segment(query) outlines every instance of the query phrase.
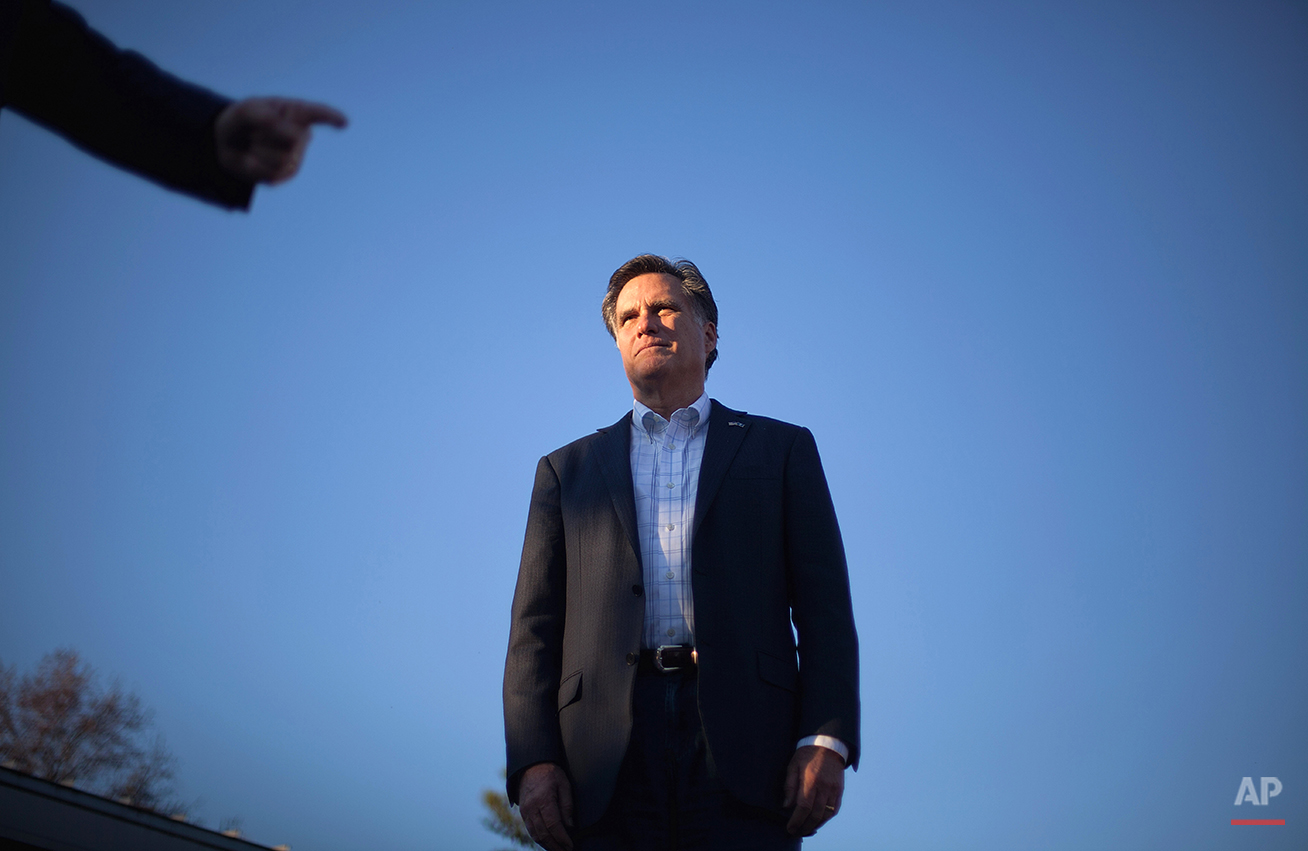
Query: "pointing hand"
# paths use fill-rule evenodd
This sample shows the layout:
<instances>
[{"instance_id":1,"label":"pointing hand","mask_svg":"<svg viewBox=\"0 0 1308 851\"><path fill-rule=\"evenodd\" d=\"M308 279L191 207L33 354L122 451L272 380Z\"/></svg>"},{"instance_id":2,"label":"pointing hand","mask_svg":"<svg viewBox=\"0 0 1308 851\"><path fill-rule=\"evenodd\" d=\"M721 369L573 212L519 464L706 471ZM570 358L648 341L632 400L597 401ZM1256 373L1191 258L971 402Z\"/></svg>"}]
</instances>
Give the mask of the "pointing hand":
<instances>
[{"instance_id":1,"label":"pointing hand","mask_svg":"<svg viewBox=\"0 0 1308 851\"><path fill-rule=\"evenodd\" d=\"M346 127L347 120L343 113L327 105L278 97L262 97L242 100L231 104L220 113L215 123L215 141L219 164L232 175L245 181L277 184L290 179L298 170L314 124L326 124L339 128Z\"/></svg>"}]
</instances>

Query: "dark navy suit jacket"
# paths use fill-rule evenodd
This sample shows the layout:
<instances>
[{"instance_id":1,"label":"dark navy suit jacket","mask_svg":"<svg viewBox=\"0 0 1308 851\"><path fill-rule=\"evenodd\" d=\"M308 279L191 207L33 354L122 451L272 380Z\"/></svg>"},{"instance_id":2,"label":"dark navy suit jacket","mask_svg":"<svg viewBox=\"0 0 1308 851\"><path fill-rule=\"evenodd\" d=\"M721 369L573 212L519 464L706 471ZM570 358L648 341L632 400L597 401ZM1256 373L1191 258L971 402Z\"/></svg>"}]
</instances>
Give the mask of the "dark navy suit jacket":
<instances>
[{"instance_id":1,"label":"dark navy suit jacket","mask_svg":"<svg viewBox=\"0 0 1308 851\"><path fill-rule=\"evenodd\" d=\"M713 401L698 488L692 546L692 581L699 666L699 706L708 745L723 784L740 800L759 807L779 808L786 767L800 738L822 733L846 742L854 767L859 757L858 653L843 545L815 442L808 429L728 409ZM562 764L573 781L577 826L595 823L610 801L631 730L635 659L641 645L644 604L629 450L630 413L613 425L543 457L537 468L513 609L504 685L509 796L515 801L521 772L536 762Z\"/></svg>"}]
</instances>

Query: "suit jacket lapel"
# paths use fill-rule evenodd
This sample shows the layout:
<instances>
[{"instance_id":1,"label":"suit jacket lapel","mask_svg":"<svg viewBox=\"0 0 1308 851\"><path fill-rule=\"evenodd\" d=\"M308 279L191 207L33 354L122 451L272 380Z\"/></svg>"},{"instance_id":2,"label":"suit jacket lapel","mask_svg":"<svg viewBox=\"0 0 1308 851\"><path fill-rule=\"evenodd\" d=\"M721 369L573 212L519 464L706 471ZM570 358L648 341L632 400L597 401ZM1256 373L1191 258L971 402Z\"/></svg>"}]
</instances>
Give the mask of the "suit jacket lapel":
<instances>
[{"instance_id":1,"label":"suit jacket lapel","mask_svg":"<svg viewBox=\"0 0 1308 851\"><path fill-rule=\"evenodd\" d=\"M750 423L744 414L727 408L715 400L711 400L711 410L697 493L692 538L697 533L702 521L750 427Z\"/></svg>"},{"instance_id":2,"label":"suit jacket lapel","mask_svg":"<svg viewBox=\"0 0 1308 851\"><path fill-rule=\"evenodd\" d=\"M592 446L604 480L610 492L611 499L620 524L630 541L638 563L641 563L641 551L637 529L635 511L634 487L631 472L630 446L631 416L630 412L612 426L599 430L601 435Z\"/></svg>"}]
</instances>

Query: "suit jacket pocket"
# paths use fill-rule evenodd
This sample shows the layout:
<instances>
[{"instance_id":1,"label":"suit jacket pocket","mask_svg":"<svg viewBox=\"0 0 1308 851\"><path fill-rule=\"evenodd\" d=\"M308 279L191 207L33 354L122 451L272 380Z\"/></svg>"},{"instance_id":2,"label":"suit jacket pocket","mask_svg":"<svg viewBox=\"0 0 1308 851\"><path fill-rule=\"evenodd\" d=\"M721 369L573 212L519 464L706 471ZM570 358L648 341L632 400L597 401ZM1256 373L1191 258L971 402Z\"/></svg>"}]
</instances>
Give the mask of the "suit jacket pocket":
<instances>
[{"instance_id":1,"label":"suit jacket pocket","mask_svg":"<svg viewBox=\"0 0 1308 851\"><path fill-rule=\"evenodd\" d=\"M779 478L779 472L776 466L756 463L736 463L729 468L728 477L735 479L772 479Z\"/></svg>"},{"instance_id":2,"label":"suit jacket pocket","mask_svg":"<svg viewBox=\"0 0 1308 851\"><path fill-rule=\"evenodd\" d=\"M794 693L798 688L798 672L796 664L792 661L788 661L763 651L757 651L759 677L766 682Z\"/></svg>"},{"instance_id":3,"label":"suit jacket pocket","mask_svg":"<svg viewBox=\"0 0 1308 851\"><path fill-rule=\"evenodd\" d=\"M558 711L580 699L581 695L582 671L577 670L564 679L560 685L558 692Z\"/></svg>"}]
</instances>

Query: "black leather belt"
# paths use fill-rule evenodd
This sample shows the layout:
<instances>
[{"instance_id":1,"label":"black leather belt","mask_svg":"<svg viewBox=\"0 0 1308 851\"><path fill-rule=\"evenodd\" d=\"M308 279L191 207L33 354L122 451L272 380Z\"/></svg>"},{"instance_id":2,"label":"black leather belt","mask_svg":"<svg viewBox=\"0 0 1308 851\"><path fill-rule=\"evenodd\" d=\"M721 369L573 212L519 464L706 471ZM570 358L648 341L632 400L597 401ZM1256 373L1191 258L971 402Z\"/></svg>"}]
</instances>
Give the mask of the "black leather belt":
<instances>
[{"instance_id":1,"label":"black leather belt","mask_svg":"<svg viewBox=\"0 0 1308 851\"><path fill-rule=\"evenodd\" d=\"M656 673L661 674L671 674L695 669L697 665L697 652L691 645L665 645L652 649L641 649L638 672L642 674Z\"/></svg>"}]
</instances>

